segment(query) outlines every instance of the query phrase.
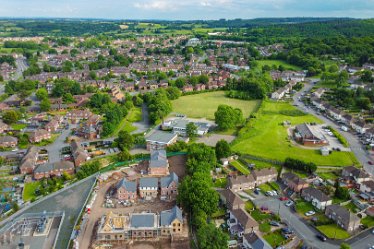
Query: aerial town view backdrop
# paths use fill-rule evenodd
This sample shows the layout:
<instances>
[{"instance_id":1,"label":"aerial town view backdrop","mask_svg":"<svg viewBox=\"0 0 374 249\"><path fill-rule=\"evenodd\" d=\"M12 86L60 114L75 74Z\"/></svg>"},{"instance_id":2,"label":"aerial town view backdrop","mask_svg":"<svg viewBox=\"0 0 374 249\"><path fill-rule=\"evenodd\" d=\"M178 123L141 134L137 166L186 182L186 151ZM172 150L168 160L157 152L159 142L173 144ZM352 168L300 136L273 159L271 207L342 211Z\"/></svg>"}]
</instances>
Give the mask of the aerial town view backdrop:
<instances>
[{"instance_id":1,"label":"aerial town view backdrop","mask_svg":"<svg viewBox=\"0 0 374 249\"><path fill-rule=\"evenodd\" d=\"M301 18L297 17L277 18L189 20L179 21L175 17L138 19L115 18L111 19L55 18L0 18L0 249L118 249L122 248L141 249L222 249L227 248L256 249L285 248L352 249L374 248L374 19L338 18ZM179 13L181 6L192 9L188 3L170 7L170 13ZM231 8L241 1L217 1L220 7L225 2L232 2ZM15 14L0 11L0 15L19 17ZM217 8L212 1L206 1L206 7ZM163 5L148 5L158 11ZM140 0L138 8L148 6ZM5 4L9 12L14 6Z\"/></svg>"}]
</instances>

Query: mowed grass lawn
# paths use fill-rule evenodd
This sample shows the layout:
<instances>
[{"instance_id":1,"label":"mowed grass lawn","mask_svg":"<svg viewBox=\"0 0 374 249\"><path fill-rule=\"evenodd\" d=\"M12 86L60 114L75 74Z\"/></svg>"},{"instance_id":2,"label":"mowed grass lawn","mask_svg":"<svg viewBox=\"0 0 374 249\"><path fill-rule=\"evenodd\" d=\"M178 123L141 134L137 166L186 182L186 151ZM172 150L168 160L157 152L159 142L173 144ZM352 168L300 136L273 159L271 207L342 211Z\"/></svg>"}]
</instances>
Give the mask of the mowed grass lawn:
<instances>
[{"instance_id":1,"label":"mowed grass lawn","mask_svg":"<svg viewBox=\"0 0 374 249\"><path fill-rule=\"evenodd\" d=\"M350 234L346 231L339 227L335 224L331 224L327 225L317 226L316 228L327 237L331 239L346 239L350 237Z\"/></svg>"},{"instance_id":2,"label":"mowed grass lawn","mask_svg":"<svg viewBox=\"0 0 374 249\"><path fill-rule=\"evenodd\" d=\"M26 202L30 200L34 197L35 197L35 190L40 186L40 182L29 182L31 183L27 183L24 185L23 196L23 200Z\"/></svg>"},{"instance_id":3,"label":"mowed grass lawn","mask_svg":"<svg viewBox=\"0 0 374 249\"><path fill-rule=\"evenodd\" d=\"M261 102L258 100L253 100L253 101L234 99L230 98L226 98L224 91L213 91L215 92L210 92L198 94L183 96L176 100L172 101L173 108L173 112L187 115L187 117L194 118L206 118L214 121L214 114L220 104L225 104L237 108L241 109L245 118L250 116L249 115L256 110Z\"/></svg>"},{"instance_id":4,"label":"mowed grass lawn","mask_svg":"<svg viewBox=\"0 0 374 249\"><path fill-rule=\"evenodd\" d=\"M251 119L239 132L238 138L234 140L232 150L244 154L249 154L268 159L273 159L283 161L288 157L302 160L308 162L313 162L319 166L346 166L359 164L352 152L339 152L335 151L331 154L327 156L322 156L319 150L306 149L295 146L289 141L287 131L288 127L283 126L283 121L290 121L292 126L306 122L312 122L321 123L321 121L312 115L306 115L292 116L297 109L289 103L268 101L263 101L262 105L256 114L256 118Z\"/></svg>"}]
</instances>

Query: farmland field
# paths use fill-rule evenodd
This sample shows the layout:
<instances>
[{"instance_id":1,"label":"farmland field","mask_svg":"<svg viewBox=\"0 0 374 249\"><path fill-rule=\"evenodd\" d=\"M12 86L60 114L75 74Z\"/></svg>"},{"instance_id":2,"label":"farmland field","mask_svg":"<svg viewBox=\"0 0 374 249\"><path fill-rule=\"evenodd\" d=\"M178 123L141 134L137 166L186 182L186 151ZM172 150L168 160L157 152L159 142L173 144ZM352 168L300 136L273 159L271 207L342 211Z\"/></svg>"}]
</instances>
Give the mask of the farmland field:
<instances>
[{"instance_id":1,"label":"farmland field","mask_svg":"<svg viewBox=\"0 0 374 249\"><path fill-rule=\"evenodd\" d=\"M249 121L244 128L240 130L238 138L233 143L233 150L245 154L249 154L267 159L273 159L282 161L289 157L306 161L307 162L313 162L319 166L346 166L358 164L357 160L352 152L334 152L327 156L322 156L318 150L300 148L292 144L288 137L287 130L289 128L282 125L282 121L290 121L292 126L306 122L312 122L321 123L321 121L312 115L297 115L297 109L288 103L283 103L268 101L264 101L255 118Z\"/></svg>"},{"instance_id":2,"label":"farmland field","mask_svg":"<svg viewBox=\"0 0 374 249\"><path fill-rule=\"evenodd\" d=\"M183 96L176 100L172 101L173 108L173 112L187 115L188 117L195 118L206 118L214 121L214 113L217 109L218 105L223 104L229 105L235 108L240 108L243 112L244 117L247 117L259 107L260 101L256 100L251 101L245 100L233 99L225 97L224 91L217 91L213 92L210 92L192 95Z\"/></svg>"}]
</instances>

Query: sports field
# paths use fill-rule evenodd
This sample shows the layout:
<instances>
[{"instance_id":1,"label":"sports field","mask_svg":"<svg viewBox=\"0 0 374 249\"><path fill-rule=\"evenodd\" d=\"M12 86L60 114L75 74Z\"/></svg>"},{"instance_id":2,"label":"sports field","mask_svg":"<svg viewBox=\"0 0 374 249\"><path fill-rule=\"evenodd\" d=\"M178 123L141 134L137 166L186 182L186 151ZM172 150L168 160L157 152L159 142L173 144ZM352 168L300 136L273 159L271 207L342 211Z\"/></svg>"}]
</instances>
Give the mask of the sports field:
<instances>
[{"instance_id":1,"label":"sports field","mask_svg":"<svg viewBox=\"0 0 374 249\"><path fill-rule=\"evenodd\" d=\"M214 121L214 114L220 104L224 104L229 105L235 108L240 108L242 111L245 118L247 117L257 109L261 101L257 100L252 101L235 99L225 97L224 91L217 91L213 92L210 92L192 95L183 96L176 100L172 101L173 109L174 113L184 114L191 118L206 118Z\"/></svg>"},{"instance_id":2,"label":"sports field","mask_svg":"<svg viewBox=\"0 0 374 249\"><path fill-rule=\"evenodd\" d=\"M292 126L306 122L312 122L321 123L321 121L312 115L302 114L293 106L288 103L284 103L268 101L264 101L259 111L255 114L256 118L251 120L239 133L238 138L233 143L233 150L244 154L248 154L268 159L273 159L281 161L288 157L303 160L307 162L313 162L320 166L347 166L359 163L352 152L334 152L327 156L322 156L318 150L303 149L292 144L288 137L287 130L288 127L283 126L283 121L290 121Z\"/></svg>"}]
</instances>

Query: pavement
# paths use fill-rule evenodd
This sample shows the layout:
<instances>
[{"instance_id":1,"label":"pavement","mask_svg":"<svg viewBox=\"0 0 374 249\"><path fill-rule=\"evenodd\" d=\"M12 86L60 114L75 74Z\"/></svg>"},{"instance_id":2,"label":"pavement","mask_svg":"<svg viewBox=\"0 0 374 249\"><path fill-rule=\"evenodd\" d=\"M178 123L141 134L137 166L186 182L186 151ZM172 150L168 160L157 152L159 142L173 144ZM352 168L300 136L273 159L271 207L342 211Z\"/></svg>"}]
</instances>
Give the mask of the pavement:
<instances>
[{"instance_id":1,"label":"pavement","mask_svg":"<svg viewBox=\"0 0 374 249\"><path fill-rule=\"evenodd\" d=\"M366 171L372 175L374 175L374 166L368 164L368 160L369 161L373 160L368 153L363 147L358 138L354 135L348 132L341 131L340 129L341 125L335 123L335 122L319 113L313 109L307 106L301 101L298 100L302 95L300 94L310 92L313 86L312 84L305 84L303 89L295 94L293 98L294 103L299 109L312 115L316 116L328 125L331 126L339 132L343 136L344 136L349 143L350 144L350 148Z\"/></svg>"},{"instance_id":2,"label":"pavement","mask_svg":"<svg viewBox=\"0 0 374 249\"><path fill-rule=\"evenodd\" d=\"M142 120L139 122L133 122L135 123L131 124L137 128L138 129L132 132L134 134L140 133L144 133L151 127L149 124L149 115L148 108L146 104L143 104L142 107Z\"/></svg>"}]
</instances>

